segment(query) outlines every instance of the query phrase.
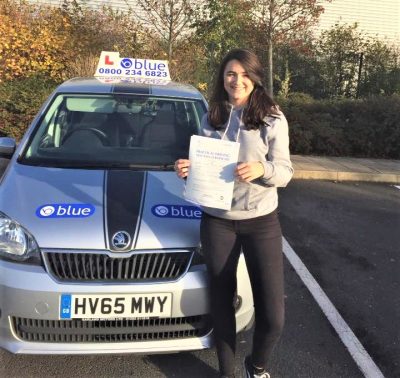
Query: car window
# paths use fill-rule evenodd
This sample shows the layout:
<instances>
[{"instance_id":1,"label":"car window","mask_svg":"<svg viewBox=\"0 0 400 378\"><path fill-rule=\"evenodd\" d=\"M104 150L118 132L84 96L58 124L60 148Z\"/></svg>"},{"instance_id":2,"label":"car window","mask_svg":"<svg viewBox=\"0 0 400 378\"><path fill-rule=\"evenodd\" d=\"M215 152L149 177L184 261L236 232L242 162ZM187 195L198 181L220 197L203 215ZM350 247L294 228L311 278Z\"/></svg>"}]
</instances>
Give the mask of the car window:
<instances>
[{"instance_id":1,"label":"car window","mask_svg":"<svg viewBox=\"0 0 400 378\"><path fill-rule=\"evenodd\" d=\"M128 95L58 95L52 103L23 153L19 162L57 167L63 166L86 167L129 166L152 165L156 166L171 164L179 157L187 157L191 135L198 134L202 117L206 110L203 102L199 100L163 97Z\"/></svg>"}]
</instances>

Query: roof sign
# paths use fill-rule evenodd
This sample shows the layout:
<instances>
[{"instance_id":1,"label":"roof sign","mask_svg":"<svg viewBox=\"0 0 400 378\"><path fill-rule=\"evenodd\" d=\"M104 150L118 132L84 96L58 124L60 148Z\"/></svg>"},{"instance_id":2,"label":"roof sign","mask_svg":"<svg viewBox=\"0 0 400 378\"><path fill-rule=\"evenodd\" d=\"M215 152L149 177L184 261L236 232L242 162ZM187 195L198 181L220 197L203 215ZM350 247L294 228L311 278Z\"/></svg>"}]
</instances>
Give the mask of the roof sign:
<instances>
[{"instance_id":1,"label":"roof sign","mask_svg":"<svg viewBox=\"0 0 400 378\"><path fill-rule=\"evenodd\" d=\"M112 52L102 51L100 57L96 71L94 76L99 78L108 79L116 78L121 79L138 79L139 82L145 79L144 81L150 80L157 81L171 81L168 65L168 61L164 60L156 60L132 58L120 58L119 53L117 52Z\"/></svg>"}]
</instances>

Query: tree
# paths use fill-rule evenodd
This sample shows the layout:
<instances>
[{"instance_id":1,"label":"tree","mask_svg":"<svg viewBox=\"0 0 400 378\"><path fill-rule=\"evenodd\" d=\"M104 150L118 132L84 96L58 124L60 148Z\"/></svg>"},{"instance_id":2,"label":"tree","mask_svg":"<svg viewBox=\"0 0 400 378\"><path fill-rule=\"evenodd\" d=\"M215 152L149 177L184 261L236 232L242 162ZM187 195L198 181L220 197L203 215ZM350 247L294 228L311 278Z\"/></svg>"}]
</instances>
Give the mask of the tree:
<instances>
[{"instance_id":1,"label":"tree","mask_svg":"<svg viewBox=\"0 0 400 378\"><path fill-rule=\"evenodd\" d=\"M141 11L132 10L136 15L136 17L155 31L161 39L169 61L172 60L174 53L174 49L179 39L188 36L189 26L194 10L191 0L137 0L137 5L140 7Z\"/></svg>"},{"instance_id":2,"label":"tree","mask_svg":"<svg viewBox=\"0 0 400 378\"><path fill-rule=\"evenodd\" d=\"M365 44L363 36L357 29L357 24L351 25L337 25L326 31L321 34L318 49L318 54L320 57L321 67L326 95L330 97L356 97L358 81L358 76L360 60L360 56L365 48Z\"/></svg>"},{"instance_id":3,"label":"tree","mask_svg":"<svg viewBox=\"0 0 400 378\"><path fill-rule=\"evenodd\" d=\"M299 30L301 31L310 27L316 23L320 15L324 9L321 5L322 1L316 0L253 0L252 15L260 27L265 33L265 39L267 63L267 85L270 95L273 96L273 79L274 75L273 62L273 57L274 45L283 39L288 39L290 35L296 34Z\"/></svg>"},{"instance_id":4,"label":"tree","mask_svg":"<svg viewBox=\"0 0 400 378\"><path fill-rule=\"evenodd\" d=\"M203 68L206 82L211 83L212 82L219 63L227 52L234 48L245 46L249 46L252 36L250 12L251 2L244 0L207 0L197 11L195 15L195 20L192 26L195 30L195 44L203 47Z\"/></svg>"},{"instance_id":5,"label":"tree","mask_svg":"<svg viewBox=\"0 0 400 378\"><path fill-rule=\"evenodd\" d=\"M71 26L69 33L69 39L75 50L79 49L79 53L83 55L94 54L98 57L101 50L113 50L118 51L123 55L127 56L137 49L141 49L144 44L144 34L140 28L140 25L136 22L131 10L123 12L108 6L103 5L99 10L94 10L83 4L77 0L63 0L61 7L57 9L57 12L62 14ZM62 28L54 25L55 33L63 34Z\"/></svg>"},{"instance_id":6,"label":"tree","mask_svg":"<svg viewBox=\"0 0 400 378\"><path fill-rule=\"evenodd\" d=\"M324 97L322 71L319 57L316 52L317 39L309 37L302 40L298 43L281 43L276 45L274 50L275 82L274 89L278 89L277 95L282 98L290 97L293 92L300 93L306 93L315 98L319 98ZM285 90L285 85L289 87L290 91ZM275 84L280 84L278 88Z\"/></svg>"},{"instance_id":7,"label":"tree","mask_svg":"<svg viewBox=\"0 0 400 378\"><path fill-rule=\"evenodd\" d=\"M16 78L25 77L39 73L47 75L58 81L65 79L64 72L70 57L69 53L66 48L68 44L68 33L61 35L53 32L53 24L61 25L67 31L69 26L62 17L49 7L38 7L12 1L7 1L9 8L3 4L0 8L0 82Z\"/></svg>"},{"instance_id":8,"label":"tree","mask_svg":"<svg viewBox=\"0 0 400 378\"><path fill-rule=\"evenodd\" d=\"M359 31L357 25L351 25L341 24L323 32L319 37L304 38L299 46L295 40L290 43L278 43L275 47L274 60L276 67L275 81L281 83L279 96L284 97L285 93L282 84L287 84L284 80L290 78L290 92L300 92L309 94L316 98L346 97L350 98L363 97L374 95L400 93L400 53L399 49L382 41L367 37Z\"/></svg>"},{"instance_id":9,"label":"tree","mask_svg":"<svg viewBox=\"0 0 400 378\"><path fill-rule=\"evenodd\" d=\"M399 48L385 44L384 42L377 40L368 40L365 44L363 55L363 64L361 68L360 84L358 90L358 94L361 96L367 96L373 94L377 95L381 94L390 95L394 93L400 93L400 53Z\"/></svg>"},{"instance_id":10,"label":"tree","mask_svg":"<svg viewBox=\"0 0 400 378\"><path fill-rule=\"evenodd\" d=\"M147 42L147 36L142 30L130 11L126 12L122 12L114 9L108 6L103 6L98 10L93 10L81 2L76 0L63 0L62 5L58 8L54 8L55 17L61 15L69 27L66 30L62 23L56 22L52 22L53 35L65 35L68 42L67 50L71 52L72 57L66 71L67 77L84 76L91 76L95 71L100 53L102 51L116 51L120 52L121 56L140 56L144 47L148 48L152 44Z\"/></svg>"}]
</instances>

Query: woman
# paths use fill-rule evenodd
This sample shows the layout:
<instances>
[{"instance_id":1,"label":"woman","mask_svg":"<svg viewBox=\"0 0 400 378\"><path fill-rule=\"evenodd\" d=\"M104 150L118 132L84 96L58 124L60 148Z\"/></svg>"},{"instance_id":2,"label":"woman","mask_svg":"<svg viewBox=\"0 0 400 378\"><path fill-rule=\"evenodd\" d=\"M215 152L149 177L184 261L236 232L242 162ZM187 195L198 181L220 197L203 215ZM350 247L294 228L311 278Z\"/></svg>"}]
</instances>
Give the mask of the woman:
<instances>
[{"instance_id":1,"label":"woman","mask_svg":"<svg viewBox=\"0 0 400 378\"><path fill-rule=\"evenodd\" d=\"M280 336L284 322L284 301L282 237L277 211L278 202L277 187L286 186L293 174L289 151L288 124L283 114L275 103L268 95L262 84L264 76L261 64L256 55L247 49L236 49L229 52L221 62L208 114L202 119L201 132L203 136L214 138L224 138L240 142L239 161L237 168L231 210L224 210L204 207L200 230L202 247L210 278L210 306L214 327L214 334L218 355L221 377L234 377L235 341L236 337L234 301L236 286L236 272L240 251L243 251L252 287L255 307L255 326L252 353L244 361L246 377L269 378L267 371L269 355ZM180 159L175 162L175 169L179 177L184 178L189 174L190 160Z\"/></svg>"}]
</instances>

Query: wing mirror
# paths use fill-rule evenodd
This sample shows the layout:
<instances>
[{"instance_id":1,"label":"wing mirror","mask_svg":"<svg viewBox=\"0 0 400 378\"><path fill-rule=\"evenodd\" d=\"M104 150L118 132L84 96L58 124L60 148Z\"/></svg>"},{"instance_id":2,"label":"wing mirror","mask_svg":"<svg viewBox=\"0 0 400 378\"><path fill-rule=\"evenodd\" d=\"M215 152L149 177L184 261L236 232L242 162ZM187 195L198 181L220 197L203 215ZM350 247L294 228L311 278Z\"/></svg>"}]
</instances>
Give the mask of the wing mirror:
<instances>
[{"instance_id":1,"label":"wing mirror","mask_svg":"<svg viewBox=\"0 0 400 378\"><path fill-rule=\"evenodd\" d=\"M16 148L16 144L15 139L8 137L0 137L0 157L11 158Z\"/></svg>"}]
</instances>

